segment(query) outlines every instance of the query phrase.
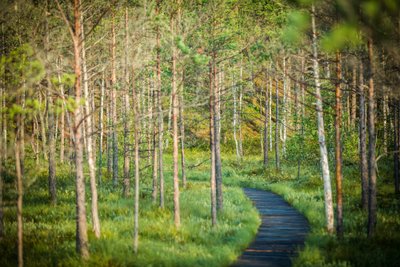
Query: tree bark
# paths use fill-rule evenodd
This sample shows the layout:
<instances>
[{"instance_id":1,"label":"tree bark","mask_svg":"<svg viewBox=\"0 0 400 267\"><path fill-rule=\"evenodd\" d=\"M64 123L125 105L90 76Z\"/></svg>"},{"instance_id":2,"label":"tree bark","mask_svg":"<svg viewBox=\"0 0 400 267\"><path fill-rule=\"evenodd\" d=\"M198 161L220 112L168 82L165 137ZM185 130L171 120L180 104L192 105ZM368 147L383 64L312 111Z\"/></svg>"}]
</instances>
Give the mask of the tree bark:
<instances>
[{"instance_id":1,"label":"tree bark","mask_svg":"<svg viewBox=\"0 0 400 267\"><path fill-rule=\"evenodd\" d=\"M87 230L86 212L85 201L85 184L83 172L83 160L82 127L82 109L78 107L74 111L74 122L73 131L75 143L76 192L76 247L77 251L83 259L87 259L89 256ZM80 103L81 99L81 27L80 22L81 16L80 14L81 0L74 0L74 33L73 37L74 53L75 92L75 103Z\"/></svg>"},{"instance_id":2,"label":"tree bark","mask_svg":"<svg viewBox=\"0 0 400 267\"><path fill-rule=\"evenodd\" d=\"M175 227L178 228L180 227L180 218L179 185L178 155L179 151L178 144L178 112L179 114L178 105L178 99L176 79L176 61L177 53L174 45L172 48L172 126L173 134L172 132L173 142L173 174L174 196L174 219ZM173 18L171 18L171 30L174 37L174 27L175 27Z\"/></svg>"},{"instance_id":3,"label":"tree bark","mask_svg":"<svg viewBox=\"0 0 400 267\"><path fill-rule=\"evenodd\" d=\"M158 158L159 162L158 167L159 167L160 191L160 207L164 209L164 183L163 160L163 141L164 123L164 119L162 105L162 94L161 65L161 56L160 33L160 28L158 25L156 31L157 32L156 37L157 57L156 55L157 81L157 90L158 112L158 151L159 155ZM160 10L160 4L161 0L157 0L156 5L156 15L158 15Z\"/></svg>"},{"instance_id":4,"label":"tree bark","mask_svg":"<svg viewBox=\"0 0 400 267\"><path fill-rule=\"evenodd\" d=\"M376 183L376 163L375 146L376 142L375 129L375 102L374 79L373 48L372 38L368 38L368 43L369 73L368 112L368 137L369 141L368 152L368 167L369 185L368 218L368 236L370 237L374 234L377 221L377 214Z\"/></svg>"},{"instance_id":5,"label":"tree bark","mask_svg":"<svg viewBox=\"0 0 400 267\"><path fill-rule=\"evenodd\" d=\"M359 65L359 83L358 87L359 103L359 131L360 149L359 153L360 163L361 189L361 205L364 210L368 210L368 168L367 153L366 130L366 120L365 105L364 82L364 71L362 61Z\"/></svg>"},{"instance_id":6,"label":"tree bark","mask_svg":"<svg viewBox=\"0 0 400 267\"><path fill-rule=\"evenodd\" d=\"M400 164L399 159L400 129L400 107L399 109L400 101L398 100L394 100L393 111L393 116L394 124L393 122L394 130L393 128L394 138L394 151L395 151L393 156L394 164L394 178L395 194L399 194L400 192L399 166Z\"/></svg>"},{"instance_id":7,"label":"tree bark","mask_svg":"<svg viewBox=\"0 0 400 267\"><path fill-rule=\"evenodd\" d=\"M118 145L116 124L117 124L117 103L116 89L117 85L116 72L116 44L115 21L115 15L112 11L112 18L111 29L112 33L111 56L111 72L112 70L111 76L112 98L112 106L111 111L112 109L112 136L113 158L113 162L112 166L113 171L112 176L114 186L118 186Z\"/></svg>"},{"instance_id":8,"label":"tree bark","mask_svg":"<svg viewBox=\"0 0 400 267\"><path fill-rule=\"evenodd\" d=\"M281 170L280 169L279 152L279 93L278 80L279 79L275 78L275 87L276 101L275 120L276 120L275 127L275 166L277 171Z\"/></svg>"},{"instance_id":9,"label":"tree bark","mask_svg":"<svg viewBox=\"0 0 400 267\"><path fill-rule=\"evenodd\" d=\"M338 238L343 238L343 214L342 191L342 162L341 139L341 126L342 106L341 99L342 95L341 90L341 56L340 52L336 52L336 71L337 77L335 94L336 98L336 104L335 109L336 113L335 120L335 154L336 166L335 170L336 182L337 211L337 234Z\"/></svg>"},{"instance_id":10,"label":"tree bark","mask_svg":"<svg viewBox=\"0 0 400 267\"><path fill-rule=\"evenodd\" d=\"M98 182L100 186L101 184L102 180L102 176L103 156L103 147L104 129L103 125L104 115L104 102L105 88L104 73L103 76L100 82L100 97L99 118L99 147L98 174Z\"/></svg>"},{"instance_id":11,"label":"tree bark","mask_svg":"<svg viewBox=\"0 0 400 267\"><path fill-rule=\"evenodd\" d=\"M123 192L123 197L128 197L130 188L130 169L129 146L130 137L129 139L130 120L129 117L130 112L129 97L129 76L128 61L129 41L128 26L129 18L128 7L126 7L125 12L125 56L124 61L125 59L124 65L125 63L124 70L125 87L124 94L124 168L123 166L124 171Z\"/></svg>"},{"instance_id":12,"label":"tree bark","mask_svg":"<svg viewBox=\"0 0 400 267\"><path fill-rule=\"evenodd\" d=\"M14 148L15 158L16 173L17 181L17 233L18 255L18 267L22 267L24 263L23 260L23 216L22 212L23 206L23 172L22 165L23 157L21 152L22 150L21 141L24 137L21 130L23 121L22 114L16 114L16 140Z\"/></svg>"},{"instance_id":13,"label":"tree bark","mask_svg":"<svg viewBox=\"0 0 400 267\"><path fill-rule=\"evenodd\" d=\"M322 99L320 89L320 82L319 67L317 45L317 38L315 18L315 8L312 4L312 33L313 63L314 75L315 83L316 107L318 126L318 138L320 150L321 158L321 163L322 173L324 184L325 209L326 223L327 232L332 233L334 229L334 221L333 208L332 197L331 182L330 178L328 157L325 136L323 113Z\"/></svg>"},{"instance_id":14,"label":"tree bark","mask_svg":"<svg viewBox=\"0 0 400 267\"><path fill-rule=\"evenodd\" d=\"M268 95L269 97L268 78L266 74L265 98L264 107L264 114L265 112L264 121L264 139L263 143L264 161L264 168L266 169L268 166L268 128L269 112L269 108L268 106L269 102Z\"/></svg>"},{"instance_id":15,"label":"tree bark","mask_svg":"<svg viewBox=\"0 0 400 267\"><path fill-rule=\"evenodd\" d=\"M82 38L81 45L81 57L83 82L85 102L85 114L86 120L85 120L87 128L86 132L86 136L87 156L89 168L90 185L91 193L91 205L92 225L94 234L96 238L100 238L101 231L100 228L100 222L98 212L98 197L96 181L96 177L95 154L93 148L93 142L92 133L94 132L92 118L92 114L89 101L90 98L89 93L89 84L86 60L85 33L84 31L83 18L82 13L81 16L82 21L81 28L81 34Z\"/></svg>"},{"instance_id":16,"label":"tree bark","mask_svg":"<svg viewBox=\"0 0 400 267\"><path fill-rule=\"evenodd\" d=\"M210 146L211 156L210 177L211 199L211 209L212 227L216 226L217 222L217 207L216 188L215 165L215 143L214 136L215 138L214 121L214 97L213 88L214 84L213 73L213 66L210 62L209 66L210 94L209 98L210 118Z\"/></svg>"},{"instance_id":17,"label":"tree bark","mask_svg":"<svg viewBox=\"0 0 400 267\"><path fill-rule=\"evenodd\" d=\"M222 168L221 164L220 143L220 132L219 128L220 124L220 107L219 88L217 78L216 54L214 52L213 57L213 76L214 84L213 88L214 98L214 127L215 159L216 192L217 202L217 210L222 212L223 208L223 200L222 177Z\"/></svg>"},{"instance_id":18,"label":"tree bark","mask_svg":"<svg viewBox=\"0 0 400 267\"><path fill-rule=\"evenodd\" d=\"M180 134L181 154L181 166L182 182L183 188L186 188L187 182L186 172L185 159L185 134L184 115L184 104L183 85L183 81L182 83L180 95L179 111L180 123Z\"/></svg>"},{"instance_id":19,"label":"tree bark","mask_svg":"<svg viewBox=\"0 0 400 267\"><path fill-rule=\"evenodd\" d=\"M133 103L134 107L133 108L134 113L135 129L135 135L134 139L135 143L134 149L135 167L135 179L134 202L134 229L133 246L135 255L138 251L139 239L139 191L140 169L140 157L139 153L140 143L140 125L141 127L139 116L139 108L138 106L139 100L136 93L136 89L134 87L132 91L134 100ZM134 75L131 76L134 77Z\"/></svg>"}]
</instances>

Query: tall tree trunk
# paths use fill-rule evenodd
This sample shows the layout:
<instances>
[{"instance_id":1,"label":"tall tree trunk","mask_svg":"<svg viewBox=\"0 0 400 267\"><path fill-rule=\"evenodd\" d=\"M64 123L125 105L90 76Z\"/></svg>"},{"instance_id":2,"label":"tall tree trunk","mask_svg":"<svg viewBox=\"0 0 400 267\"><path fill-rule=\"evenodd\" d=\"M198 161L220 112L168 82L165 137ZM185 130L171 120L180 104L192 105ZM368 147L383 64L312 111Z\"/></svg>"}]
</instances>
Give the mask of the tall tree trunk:
<instances>
[{"instance_id":1,"label":"tall tree trunk","mask_svg":"<svg viewBox=\"0 0 400 267\"><path fill-rule=\"evenodd\" d=\"M163 160L163 141L164 123L164 119L162 105L162 101L161 66L161 56L160 33L160 28L161 27L157 26L157 34L156 38L157 54L156 58L157 70L157 90L158 112L158 150L159 154L158 158L159 162L159 166L160 190L160 207L164 209L164 183ZM156 15L160 14L159 13L161 0L157 0L156 5Z\"/></svg>"},{"instance_id":2,"label":"tall tree trunk","mask_svg":"<svg viewBox=\"0 0 400 267\"><path fill-rule=\"evenodd\" d=\"M96 181L96 177L95 154L93 148L93 138L92 138L94 130L92 119L92 112L90 106L89 83L87 70L86 59L85 36L83 21L83 16L81 15L82 22L81 27L81 34L82 38L81 45L81 56L83 85L84 89L86 126L87 126L86 135L87 156L89 168L90 185L91 193L91 205L92 225L94 234L96 238L100 238L100 222L98 212L98 197Z\"/></svg>"},{"instance_id":3,"label":"tall tree trunk","mask_svg":"<svg viewBox=\"0 0 400 267\"><path fill-rule=\"evenodd\" d=\"M286 59L284 56L283 63L283 101L282 105L284 110L283 112L281 127L282 131L281 135L282 145L282 149L283 157L287 156L286 155L286 149L287 129L287 115L288 111L287 100L287 90L288 92L287 85L287 74Z\"/></svg>"},{"instance_id":4,"label":"tall tree trunk","mask_svg":"<svg viewBox=\"0 0 400 267\"><path fill-rule=\"evenodd\" d=\"M215 158L216 188L217 206L217 210L222 212L223 208L223 200L222 179L222 168L221 164L220 143L220 132L219 128L220 124L220 107L219 88L217 79L217 75L216 56L214 52L213 57L213 74L214 84L213 88L214 98L214 128Z\"/></svg>"},{"instance_id":5,"label":"tall tree trunk","mask_svg":"<svg viewBox=\"0 0 400 267\"><path fill-rule=\"evenodd\" d=\"M268 96L269 92L268 83L268 78L266 74L265 98L264 107L264 114L265 112L264 121L264 140L263 144L264 158L264 168L267 168L268 166L268 128L269 110L268 104L269 102Z\"/></svg>"},{"instance_id":6,"label":"tall tree trunk","mask_svg":"<svg viewBox=\"0 0 400 267\"><path fill-rule=\"evenodd\" d=\"M179 151L178 144L178 112L179 114L178 105L178 99L176 79L177 75L176 74L176 60L177 54L175 46L173 46L172 51L172 117L173 131L172 135L173 139L173 174L174 196L174 219L175 227L178 228L180 227L180 213L179 190L179 180L178 159L178 155ZM174 23L175 23L173 18L171 18L171 30L174 37L174 30L175 26Z\"/></svg>"},{"instance_id":7,"label":"tall tree trunk","mask_svg":"<svg viewBox=\"0 0 400 267\"><path fill-rule=\"evenodd\" d=\"M242 160L244 154L243 149L243 143L242 124L242 116L243 110L242 106L243 100L243 88L242 84L243 80L243 67L242 62L241 60L240 67L240 78L239 97L239 102L238 121L239 140L240 161L241 160Z\"/></svg>"},{"instance_id":8,"label":"tall tree trunk","mask_svg":"<svg viewBox=\"0 0 400 267\"><path fill-rule=\"evenodd\" d=\"M237 99L237 87L235 84L236 82L235 77L236 76L232 75L232 80L233 100L233 135L235 143L236 153L236 157L239 162L240 160L240 153L238 139L237 134L238 118Z\"/></svg>"},{"instance_id":9,"label":"tall tree trunk","mask_svg":"<svg viewBox=\"0 0 400 267\"><path fill-rule=\"evenodd\" d=\"M359 67L359 83L358 87L359 103L359 135L360 149L359 153L360 163L361 188L361 205L364 210L367 210L368 206L368 168L367 153L366 130L366 120L365 105L364 82L364 71L362 62L360 62Z\"/></svg>"},{"instance_id":10,"label":"tall tree trunk","mask_svg":"<svg viewBox=\"0 0 400 267\"><path fill-rule=\"evenodd\" d=\"M76 247L77 251L83 259L87 259L89 256L88 243L85 198L85 183L83 171L83 160L82 127L82 122L83 118L82 113L82 109L78 107L74 111L74 123L73 130L75 146L76 189ZM81 15L80 14L81 0L74 0L74 33L73 37L74 53L75 92L75 103L80 103L81 99L81 45L82 41L81 36L81 27L80 23Z\"/></svg>"},{"instance_id":11,"label":"tall tree trunk","mask_svg":"<svg viewBox=\"0 0 400 267\"><path fill-rule=\"evenodd\" d=\"M336 54L336 71L337 77L335 94L336 98L336 105L335 109L336 113L335 120L335 154L336 166L335 170L336 182L337 211L337 234L338 238L343 238L343 214L342 191L342 162L341 139L341 128L342 104L341 99L342 95L341 90L341 56L338 51Z\"/></svg>"},{"instance_id":12,"label":"tall tree trunk","mask_svg":"<svg viewBox=\"0 0 400 267\"><path fill-rule=\"evenodd\" d=\"M400 134L400 107L399 109L400 101L398 100L394 100L393 103L393 122L394 130L393 128L394 138L394 151L395 151L393 155L394 165L394 178L395 194L399 194L400 193L399 174L399 146L400 140L399 142Z\"/></svg>"},{"instance_id":13,"label":"tall tree trunk","mask_svg":"<svg viewBox=\"0 0 400 267\"><path fill-rule=\"evenodd\" d=\"M49 192L51 204L56 205L56 165L55 161L56 157L56 144L54 128L55 128L55 123L54 112L55 114L54 106L51 89L51 84L49 75L46 73L47 90L48 112L47 111L48 119L48 125L49 123L48 132L48 159L49 157L48 164L49 164L48 169L49 170L48 181ZM48 11L48 6L49 2L46 1L45 23L46 33L44 44L46 52L46 63L50 64L48 57L49 49L49 38Z\"/></svg>"},{"instance_id":14,"label":"tall tree trunk","mask_svg":"<svg viewBox=\"0 0 400 267\"><path fill-rule=\"evenodd\" d=\"M319 67L317 45L317 38L315 18L315 8L312 4L312 30L313 36L312 40L313 56L313 63L314 75L315 83L316 107L318 126L318 138L320 150L321 158L321 163L322 173L324 184L325 210L327 232L332 233L334 229L334 219L332 197L331 182L330 178L328 157L325 136L323 113L322 99L320 89L320 82Z\"/></svg>"},{"instance_id":15,"label":"tall tree trunk","mask_svg":"<svg viewBox=\"0 0 400 267\"><path fill-rule=\"evenodd\" d=\"M103 156L103 147L104 129L103 125L104 115L104 105L105 85L104 74L103 72L103 76L100 82L100 97L99 118L99 147L98 174L98 182L100 186L101 184L102 180L102 176Z\"/></svg>"},{"instance_id":16,"label":"tall tree trunk","mask_svg":"<svg viewBox=\"0 0 400 267\"><path fill-rule=\"evenodd\" d=\"M180 125L180 134L181 154L181 166L182 182L183 188L186 188L187 180L186 174L185 157L185 135L184 114L184 107L183 82L182 83L180 93L179 109ZM183 73L182 76L184 75Z\"/></svg>"},{"instance_id":17,"label":"tall tree trunk","mask_svg":"<svg viewBox=\"0 0 400 267\"><path fill-rule=\"evenodd\" d=\"M17 118L16 132L15 153L15 161L17 181L17 232L18 240L17 238L18 248L18 267L22 267L24 263L23 262L23 217L22 213L23 203L23 172L21 164L21 150L23 149L21 146L21 140L23 137L21 133L22 115L18 113Z\"/></svg>"},{"instance_id":18,"label":"tall tree trunk","mask_svg":"<svg viewBox=\"0 0 400 267\"><path fill-rule=\"evenodd\" d=\"M128 26L129 18L128 7L126 7L125 12L125 56L124 61L125 59L124 74L125 85L124 96L124 167L123 196L128 198L130 186L130 169L129 146L130 140L129 136L130 122L129 113L130 115L129 94L129 74L128 61L129 41Z\"/></svg>"},{"instance_id":19,"label":"tall tree trunk","mask_svg":"<svg viewBox=\"0 0 400 267\"><path fill-rule=\"evenodd\" d=\"M369 74L368 113L368 136L369 140L368 155L368 165L369 187L368 215L368 236L372 236L374 234L377 221L377 215L376 184L376 166L375 145L376 141L375 132L375 102L374 79L373 48L372 38L368 38L368 43L369 70Z\"/></svg>"},{"instance_id":20,"label":"tall tree trunk","mask_svg":"<svg viewBox=\"0 0 400 267\"><path fill-rule=\"evenodd\" d=\"M133 107L135 127L134 147L135 169L135 179L134 202L134 234L133 243L134 253L136 254L138 250L139 240L139 191L140 169L140 157L139 153L140 145L140 125L141 127L139 116L139 106L138 108L139 99L137 96L135 87L134 86L132 91L133 97L133 103L134 107ZM134 77L134 75L131 76Z\"/></svg>"},{"instance_id":21,"label":"tall tree trunk","mask_svg":"<svg viewBox=\"0 0 400 267\"><path fill-rule=\"evenodd\" d=\"M211 210L212 226L216 226L217 222L217 208L216 204L217 200L216 195L216 187L215 164L215 133L214 129L215 125L214 116L214 103L215 105L213 89L214 84L213 73L213 66L210 62L209 66L210 94L209 98L210 118L210 144L211 158L210 177L211 199Z\"/></svg>"},{"instance_id":22,"label":"tall tree trunk","mask_svg":"<svg viewBox=\"0 0 400 267\"><path fill-rule=\"evenodd\" d=\"M279 91L278 80L279 79L275 78L275 83L276 83L275 87L276 101L276 108L275 117L276 115L275 121L276 119L275 128L275 162L276 170L278 171L280 170L279 151Z\"/></svg>"},{"instance_id":23,"label":"tall tree trunk","mask_svg":"<svg viewBox=\"0 0 400 267\"><path fill-rule=\"evenodd\" d=\"M115 20L115 15L112 11L112 24L111 28L112 32L111 57L111 66L112 72L111 76L112 98L112 135L113 157L113 174L112 172L113 185L116 186L118 185L118 148L117 131L116 127L117 123L117 100L116 89L117 85L116 72L116 45Z\"/></svg>"},{"instance_id":24,"label":"tall tree trunk","mask_svg":"<svg viewBox=\"0 0 400 267\"><path fill-rule=\"evenodd\" d=\"M353 81L352 80L351 96L351 126L353 127L355 126L356 118L356 113L357 97L357 93L356 95L357 89L357 70L355 66L353 69L352 75Z\"/></svg>"}]
</instances>

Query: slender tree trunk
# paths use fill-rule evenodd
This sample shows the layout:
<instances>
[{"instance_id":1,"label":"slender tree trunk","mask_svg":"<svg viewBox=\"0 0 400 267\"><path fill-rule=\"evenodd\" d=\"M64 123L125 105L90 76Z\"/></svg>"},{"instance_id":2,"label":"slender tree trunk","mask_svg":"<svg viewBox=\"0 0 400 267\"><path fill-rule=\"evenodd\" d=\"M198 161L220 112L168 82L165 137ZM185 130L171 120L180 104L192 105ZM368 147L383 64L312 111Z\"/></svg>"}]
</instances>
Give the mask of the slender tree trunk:
<instances>
[{"instance_id":1,"label":"slender tree trunk","mask_svg":"<svg viewBox=\"0 0 400 267\"><path fill-rule=\"evenodd\" d=\"M236 157L239 162L240 160L240 153L238 140L237 133L237 129L238 121L237 123L238 118L237 101L237 87L235 86L236 80L235 82L235 77L233 74L232 79L233 98L233 135L235 143L236 153Z\"/></svg>"},{"instance_id":2,"label":"slender tree trunk","mask_svg":"<svg viewBox=\"0 0 400 267\"><path fill-rule=\"evenodd\" d=\"M269 82L270 86L269 95L269 123L269 149L271 152L273 148L272 135L272 99L273 83L272 78L270 75Z\"/></svg>"},{"instance_id":3,"label":"slender tree trunk","mask_svg":"<svg viewBox=\"0 0 400 267\"><path fill-rule=\"evenodd\" d=\"M239 141L240 160L242 160L244 154L243 149L243 143L242 124L242 114L243 110L242 106L243 100L243 88L242 84L243 80L243 67L242 62L241 60L240 67L240 78L239 97L239 103L238 120Z\"/></svg>"},{"instance_id":4,"label":"slender tree trunk","mask_svg":"<svg viewBox=\"0 0 400 267\"><path fill-rule=\"evenodd\" d=\"M357 97L357 93L356 95L357 89L357 70L354 66L352 74L353 82L351 90L351 126L354 127L356 122L356 113Z\"/></svg>"},{"instance_id":5,"label":"slender tree trunk","mask_svg":"<svg viewBox=\"0 0 400 267\"><path fill-rule=\"evenodd\" d=\"M213 57L213 74L214 84L213 88L214 98L214 128L215 158L216 188L217 206L217 210L222 212L223 208L223 199L222 178L222 168L221 164L220 143L220 132L219 128L220 124L220 107L219 88L217 79L217 75L216 56L214 52Z\"/></svg>"},{"instance_id":6,"label":"slender tree trunk","mask_svg":"<svg viewBox=\"0 0 400 267\"><path fill-rule=\"evenodd\" d=\"M55 206L57 198L56 195L56 165L55 161L56 155L56 148L54 132L54 109L52 97L49 91L48 96L48 119L49 123L48 134L48 140L49 170L48 182L50 199L51 203ZM50 81L48 78L48 82L50 85Z\"/></svg>"},{"instance_id":7,"label":"slender tree trunk","mask_svg":"<svg viewBox=\"0 0 400 267\"><path fill-rule=\"evenodd\" d=\"M366 121L365 104L364 83L363 66L362 62L359 66L359 83L358 87L359 103L359 131L360 149L359 153L360 161L361 190L361 205L364 210L368 210L368 168L367 153L366 130Z\"/></svg>"},{"instance_id":8,"label":"slender tree trunk","mask_svg":"<svg viewBox=\"0 0 400 267\"><path fill-rule=\"evenodd\" d=\"M128 65L129 37L128 30L129 30L128 26L129 18L128 7L126 7L125 12L125 58L124 75L125 80L124 101L124 171L123 194L124 197L128 197L129 193L130 185L130 172L129 143L130 139L129 137L130 121L129 116L130 112L129 97L129 70Z\"/></svg>"},{"instance_id":9,"label":"slender tree trunk","mask_svg":"<svg viewBox=\"0 0 400 267\"><path fill-rule=\"evenodd\" d=\"M85 198L85 183L83 171L83 160L82 127L82 121L83 117L81 108L76 108L74 112L74 123L73 130L75 146L76 189L76 247L77 251L83 259L87 259L89 256L88 243ZM75 102L80 104L81 98L81 27L80 22L81 16L80 14L81 0L74 0L74 33L73 37L74 53L75 91Z\"/></svg>"},{"instance_id":10,"label":"slender tree trunk","mask_svg":"<svg viewBox=\"0 0 400 267\"><path fill-rule=\"evenodd\" d=\"M95 154L93 148L93 138L92 138L94 130L92 119L92 114L89 101L90 97L89 92L89 83L87 70L86 59L85 37L83 21L83 17L82 15L81 34L82 38L81 45L81 50L82 74L84 91L85 103L85 120L87 128L86 133L86 138L87 156L89 168L90 185L91 193L91 205L92 225L94 234L96 238L99 238L101 233L100 226L100 222L98 212L98 198L97 187L96 183Z\"/></svg>"},{"instance_id":11,"label":"slender tree trunk","mask_svg":"<svg viewBox=\"0 0 400 267\"><path fill-rule=\"evenodd\" d=\"M388 105L388 97L387 92L388 91L384 90L384 94L382 99L382 103L383 123L383 153L387 153L388 152L387 148L388 138L387 133L387 129L388 111L387 113Z\"/></svg>"},{"instance_id":12,"label":"slender tree trunk","mask_svg":"<svg viewBox=\"0 0 400 267\"><path fill-rule=\"evenodd\" d=\"M336 95L336 105L335 109L336 113L335 120L335 154L336 166L335 170L336 182L337 211L337 234L338 238L343 238L343 214L342 191L342 162L341 139L341 125L342 107L341 96L342 98L341 87L341 55L338 51L336 54L336 72L337 76L335 97Z\"/></svg>"},{"instance_id":13,"label":"slender tree trunk","mask_svg":"<svg viewBox=\"0 0 400 267\"><path fill-rule=\"evenodd\" d=\"M282 138L282 149L283 157L286 157L286 148L287 130L287 126L286 128L287 120L288 107L287 104L287 90L288 92L287 85L287 74L286 59L284 56L283 65L283 101L282 105L284 110L283 113L281 126L282 132L281 136Z\"/></svg>"},{"instance_id":14,"label":"slender tree trunk","mask_svg":"<svg viewBox=\"0 0 400 267\"><path fill-rule=\"evenodd\" d=\"M48 74L46 72L47 89L47 93L48 113L47 111L49 125L48 130L48 158L49 158L48 162L49 166L48 167L49 173L48 180L48 184L50 200L52 205L56 205L56 162L55 164L56 156L56 144L54 128L55 128L55 122L54 113L55 113L53 100L51 90L51 84L50 79ZM50 2L46 1L45 23L46 33L44 46L46 51L46 63L48 64L50 63L48 58L49 48L49 38L48 11L48 3Z\"/></svg>"},{"instance_id":15,"label":"slender tree trunk","mask_svg":"<svg viewBox=\"0 0 400 267\"><path fill-rule=\"evenodd\" d=\"M102 176L103 156L103 146L104 130L103 123L104 117L103 119L104 109L104 104L105 86L104 73L103 76L100 82L100 97L99 118L99 147L98 174L98 182L100 186L101 184L102 180Z\"/></svg>"},{"instance_id":16,"label":"slender tree trunk","mask_svg":"<svg viewBox=\"0 0 400 267\"><path fill-rule=\"evenodd\" d=\"M280 169L279 150L279 92L278 79L275 78L275 83L276 83L275 87L276 101L276 110L275 117L276 115L275 121L276 119L275 128L275 162L276 170L279 171Z\"/></svg>"},{"instance_id":17,"label":"slender tree trunk","mask_svg":"<svg viewBox=\"0 0 400 267\"><path fill-rule=\"evenodd\" d=\"M184 107L183 82L182 83L180 94L179 114L180 120L180 134L181 154L181 164L182 182L183 188L186 188L187 180L186 174L185 159L185 134L184 115Z\"/></svg>"},{"instance_id":18,"label":"slender tree trunk","mask_svg":"<svg viewBox=\"0 0 400 267\"><path fill-rule=\"evenodd\" d=\"M156 47L157 46L156 66L157 70L157 90L158 112L158 132L159 130L158 137L158 150L159 154L158 158L159 162L159 166L160 190L160 207L164 209L164 183L163 160L163 141L164 123L164 119L162 105L162 101L161 66L161 56L160 33L160 29L157 25ZM159 13L161 0L157 0L156 5L156 15L160 14Z\"/></svg>"},{"instance_id":19,"label":"slender tree trunk","mask_svg":"<svg viewBox=\"0 0 400 267\"><path fill-rule=\"evenodd\" d=\"M134 139L135 143L134 147L135 169L135 179L134 202L134 231L133 246L135 255L138 251L139 237L139 191L140 169L140 157L139 153L140 143L140 129L139 108L138 106L139 100L136 93L136 89L134 87L132 91L134 100L133 103L134 107L133 107L135 126L135 135ZM134 77L134 75L131 76Z\"/></svg>"},{"instance_id":20,"label":"slender tree trunk","mask_svg":"<svg viewBox=\"0 0 400 267\"><path fill-rule=\"evenodd\" d=\"M179 180L178 159L178 155L179 151L178 144L178 112L179 114L178 105L178 99L176 79L176 60L177 54L176 49L174 46L172 49L172 119L173 129L172 127L173 132L172 137L173 135L173 173L174 195L174 219L175 227L178 228L180 227L180 212L179 191ZM171 18L171 30L174 36L174 34L175 23L173 18Z\"/></svg>"},{"instance_id":21,"label":"slender tree trunk","mask_svg":"<svg viewBox=\"0 0 400 267\"><path fill-rule=\"evenodd\" d=\"M394 151L395 151L393 155L394 165L394 178L395 194L399 194L400 192L399 177L399 148L400 128L400 107L399 109L400 101L398 100L394 100L393 103L393 122L394 130L393 128L394 138Z\"/></svg>"},{"instance_id":22,"label":"slender tree trunk","mask_svg":"<svg viewBox=\"0 0 400 267\"><path fill-rule=\"evenodd\" d=\"M325 135L323 114L322 99L320 89L320 82L319 67L317 45L317 38L315 18L315 8L312 4L312 28L313 36L312 40L313 54L313 64L315 84L316 106L318 126L318 139L320 148L322 172L324 184L325 210L327 232L332 233L334 229L334 219L332 197L331 182L330 178L328 157L326 144L325 139Z\"/></svg>"},{"instance_id":23,"label":"slender tree trunk","mask_svg":"<svg viewBox=\"0 0 400 267\"><path fill-rule=\"evenodd\" d=\"M22 212L23 204L23 173L21 163L21 140L24 136L21 136L21 132L20 126L21 128L22 121L21 116L23 115L18 114L17 117L16 139L15 146L15 161L17 181L17 220L18 252L18 267L22 267L24 263L23 260L23 216Z\"/></svg>"},{"instance_id":24,"label":"slender tree trunk","mask_svg":"<svg viewBox=\"0 0 400 267\"><path fill-rule=\"evenodd\" d=\"M370 71L369 75L368 114L368 135L369 139L368 156L368 163L369 185L368 217L368 236L370 237L374 234L377 221L377 215L376 184L376 165L375 146L376 142L375 131L375 101L374 80L373 45L371 37L368 41L369 70Z\"/></svg>"},{"instance_id":25,"label":"slender tree trunk","mask_svg":"<svg viewBox=\"0 0 400 267\"><path fill-rule=\"evenodd\" d=\"M268 102L269 104L268 94L269 90L268 85L268 78L266 74L265 98L264 107L264 114L265 112L264 121L264 140L263 144L264 158L264 168L267 168L268 166L268 127L269 111Z\"/></svg>"},{"instance_id":26,"label":"slender tree trunk","mask_svg":"<svg viewBox=\"0 0 400 267\"><path fill-rule=\"evenodd\" d=\"M215 144L214 135L215 137L214 124L214 95L213 91L214 91L213 87L214 83L213 74L213 66L210 62L209 70L210 90L209 102L210 110L210 141L211 161L210 176L211 198L211 210L212 226L216 226L217 222L217 206L216 201L217 203L216 192L216 187L215 164Z\"/></svg>"},{"instance_id":27,"label":"slender tree trunk","mask_svg":"<svg viewBox=\"0 0 400 267\"><path fill-rule=\"evenodd\" d=\"M117 131L116 127L117 123L117 103L116 88L117 84L116 73L116 41L115 24L114 19L115 21L115 15L112 11L112 24L111 28L112 32L111 61L111 66L112 72L111 76L112 98L112 135L113 157L113 171L112 175L113 179L113 185L116 186L118 185L118 148Z\"/></svg>"}]
</instances>

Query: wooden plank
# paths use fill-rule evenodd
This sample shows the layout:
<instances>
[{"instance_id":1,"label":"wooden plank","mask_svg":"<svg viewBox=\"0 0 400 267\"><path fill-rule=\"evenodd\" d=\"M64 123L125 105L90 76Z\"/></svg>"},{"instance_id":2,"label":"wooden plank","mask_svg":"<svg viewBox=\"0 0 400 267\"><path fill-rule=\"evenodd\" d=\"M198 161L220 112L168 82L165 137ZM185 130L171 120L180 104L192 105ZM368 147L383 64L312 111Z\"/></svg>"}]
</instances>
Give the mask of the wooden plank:
<instances>
[{"instance_id":1,"label":"wooden plank","mask_svg":"<svg viewBox=\"0 0 400 267\"><path fill-rule=\"evenodd\" d=\"M292 207L281 197L271 192L255 189L245 188L244 191L259 211L262 221L255 239L232 266L269 266L273 267L280 266L291 266L291 260L296 254L297 249L304 245L305 238L309 231L309 224L305 217Z\"/></svg>"}]
</instances>

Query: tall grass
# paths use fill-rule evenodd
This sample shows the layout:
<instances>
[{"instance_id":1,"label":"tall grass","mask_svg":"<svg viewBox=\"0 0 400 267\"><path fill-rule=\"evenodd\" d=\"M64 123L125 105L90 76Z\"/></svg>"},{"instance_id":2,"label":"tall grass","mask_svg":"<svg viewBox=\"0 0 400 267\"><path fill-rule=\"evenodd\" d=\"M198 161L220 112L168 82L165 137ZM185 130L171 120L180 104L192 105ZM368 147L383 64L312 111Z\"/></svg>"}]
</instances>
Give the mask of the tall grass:
<instances>
[{"instance_id":1,"label":"tall grass","mask_svg":"<svg viewBox=\"0 0 400 267\"><path fill-rule=\"evenodd\" d=\"M102 231L101 239L95 238L90 228L90 205L87 205L90 249L91 257L84 265L91 266L226 266L232 263L253 238L260 223L257 212L240 188L229 187L225 188L225 210L218 218L218 227L211 227L209 185L205 182L189 182L187 188L181 192L181 220L182 226L178 231L174 226L172 208L172 179L170 170L166 168L166 208L161 209L151 201L151 176L143 172L140 200L139 236L139 250L136 256L133 252L133 196L126 199L122 198L122 190L113 188L111 180L105 178L99 189L99 208ZM64 165L58 167L57 184L58 201L56 206L50 206L47 190L47 172L45 168L38 168L31 177L26 179L26 189L24 199L24 258L26 266L83 266L75 251L75 205L74 178L71 172L71 166ZM12 177L7 182L5 216L6 236L0 243L0 266L15 266L17 262L16 247L16 225L15 192L13 188ZM87 203L90 203L90 191L87 187ZM167 167L171 159L166 157Z\"/></svg>"}]
</instances>

